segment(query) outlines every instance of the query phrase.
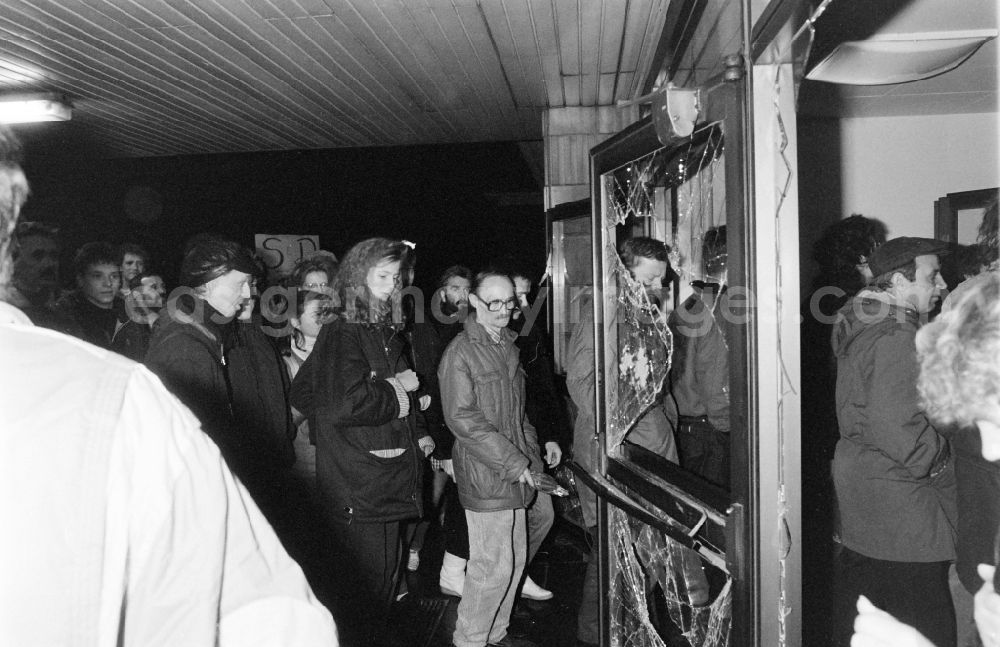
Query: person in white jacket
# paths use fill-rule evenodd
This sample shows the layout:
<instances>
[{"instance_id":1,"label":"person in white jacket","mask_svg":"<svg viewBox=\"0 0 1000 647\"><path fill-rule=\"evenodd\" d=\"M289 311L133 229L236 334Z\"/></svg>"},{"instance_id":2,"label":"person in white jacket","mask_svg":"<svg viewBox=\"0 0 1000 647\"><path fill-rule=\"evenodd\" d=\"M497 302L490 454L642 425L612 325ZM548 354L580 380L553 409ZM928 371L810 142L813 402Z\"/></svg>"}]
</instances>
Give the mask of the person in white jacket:
<instances>
[{"instance_id":1,"label":"person in white jacket","mask_svg":"<svg viewBox=\"0 0 1000 647\"><path fill-rule=\"evenodd\" d=\"M263 645L337 646L337 633L330 613L316 600L298 565L289 557L243 486L237 481L196 419L146 368L113 353L54 331L34 327L14 306L0 302L0 527L0 645L39 645L235 647ZM0 299L9 281L11 234L29 188L14 155L18 146L8 131L0 127Z\"/></svg>"}]
</instances>

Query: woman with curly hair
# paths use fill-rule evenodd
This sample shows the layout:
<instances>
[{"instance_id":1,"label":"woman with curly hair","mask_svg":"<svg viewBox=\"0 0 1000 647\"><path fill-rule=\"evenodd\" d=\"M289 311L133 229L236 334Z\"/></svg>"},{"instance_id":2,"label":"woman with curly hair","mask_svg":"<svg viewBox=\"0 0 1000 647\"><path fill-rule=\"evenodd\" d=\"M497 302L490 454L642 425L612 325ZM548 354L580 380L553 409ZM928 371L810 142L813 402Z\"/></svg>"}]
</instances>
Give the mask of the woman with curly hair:
<instances>
[{"instance_id":1,"label":"woman with curly hair","mask_svg":"<svg viewBox=\"0 0 1000 647\"><path fill-rule=\"evenodd\" d=\"M422 516L422 461L434 446L424 431L419 402L414 394L420 384L407 359L408 355L399 300L401 266L405 266L409 249L402 241L374 237L354 245L344 257L333 286L335 319L321 330L313 350L294 380L291 404L307 416L317 439L317 478L321 505L330 523L341 603L335 606L345 634L345 644L371 645L373 633L384 619L398 583L400 560L400 522Z\"/></svg>"}]
</instances>

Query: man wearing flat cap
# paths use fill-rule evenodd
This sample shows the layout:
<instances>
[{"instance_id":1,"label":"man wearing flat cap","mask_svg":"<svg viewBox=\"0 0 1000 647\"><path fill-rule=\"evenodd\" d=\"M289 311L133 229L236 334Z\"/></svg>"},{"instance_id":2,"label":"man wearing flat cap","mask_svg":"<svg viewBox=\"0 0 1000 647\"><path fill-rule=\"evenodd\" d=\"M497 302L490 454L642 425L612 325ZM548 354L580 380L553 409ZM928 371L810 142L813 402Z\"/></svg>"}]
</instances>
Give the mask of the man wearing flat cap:
<instances>
[{"instance_id":1,"label":"man wearing flat cap","mask_svg":"<svg viewBox=\"0 0 1000 647\"><path fill-rule=\"evenodd\" d=\"M941 296L945 284L940 275L939 256L947 250L946 244L930 239L903 237L890 240L872 253L868 261L874 277L868 287L849 300L841 310L831 338L837 365L836 404L840 435L832 467L840 518L840 550L836 559L835 646L848 646L860 594L919 631L938 647L956 645L955 616L948 583L948 565L954 558L955 484L953 463L947 441L931 424L919 405L916 385L919 369L916 357L915 334Z\"/></svg>"}]
</instances>

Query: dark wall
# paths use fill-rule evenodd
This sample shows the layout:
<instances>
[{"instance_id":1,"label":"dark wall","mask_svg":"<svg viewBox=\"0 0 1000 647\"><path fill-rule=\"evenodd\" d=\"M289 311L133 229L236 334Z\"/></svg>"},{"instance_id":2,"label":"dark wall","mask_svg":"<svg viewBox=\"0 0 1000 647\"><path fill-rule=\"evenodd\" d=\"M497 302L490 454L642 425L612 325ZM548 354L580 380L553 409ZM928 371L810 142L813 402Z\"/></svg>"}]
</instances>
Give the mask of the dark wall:
<instances>
[{"instance_id":1,"label":"dark wall","mask_svg":"<svg viewBox=\"0 0 1000 647\"><path fill-rule=\"evenodd\" d=\"M802 298L808 298L819 268L813 259L813 245L830 225L850 215L843 212L842 203L840 119L799 116L797 120L797 146L799 182L800 291Z\"/></svg>"},{"instance_id":2,"label":"dark wall","mask_svg":"<svg viewBox=\"0 0 1000 647\"><path fill-rule=\"evenodd\" d=\"M88 240L135 241L148 247L169 279L174 276L182 242L195 233L211 231L252 246L254 233L319 235L322 247L341 256L354 243L371 235L405 238L418 244L418 283L425 284L449 264L462 263L478 269L491 262L526 264L539 275L544 267L544 214L541 206L501 207L488 193L541 192L514 143L304 151L96 161L33 155L29 147L24 165L33 189L22 218L49 221L62 227L65 276L74 249Z\"/></svg>"}]
</instances>

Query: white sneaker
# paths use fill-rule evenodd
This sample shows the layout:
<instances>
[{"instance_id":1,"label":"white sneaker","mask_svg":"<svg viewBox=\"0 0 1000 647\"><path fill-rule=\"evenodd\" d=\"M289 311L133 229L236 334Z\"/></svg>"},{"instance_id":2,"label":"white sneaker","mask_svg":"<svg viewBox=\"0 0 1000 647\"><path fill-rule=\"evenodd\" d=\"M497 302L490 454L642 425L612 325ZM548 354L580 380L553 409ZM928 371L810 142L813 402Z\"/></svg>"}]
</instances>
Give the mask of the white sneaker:
<instances>
[{"instance_id":1,"label":"white sneaker","mask_svg":"<svg viewBox=\"0 0 1000 647\"><path fill-rule=\"evenodd\" d=\"M519 597L525 598L530 600L543 601L552 599L554 595L551 591L544 589L537 584L527 575Z\"/></svg>"},{"instance_id":2,"label":"white sneaker","mask_svg":"<svg viewBox=\"0 0 1000 647\"><path fill-rule=\"evenodd\" d=\"M407 565L407 571L414 572L418 571L420 562L419 551L410 549L409 553Z\"/></svg>"},{"instance_id":3,"label":"white sneaker","mask_svg":"<svg viewBox=\"0 0 1000 647\"><path fill-rule=\"evenodd\" d=\"M445 552L443 558L442 567L440 572L439 583L440 590L443 594L458 597L462 597L464 586L465 570L467 561L450 553Z\"/></svg>"}]
</instances>

